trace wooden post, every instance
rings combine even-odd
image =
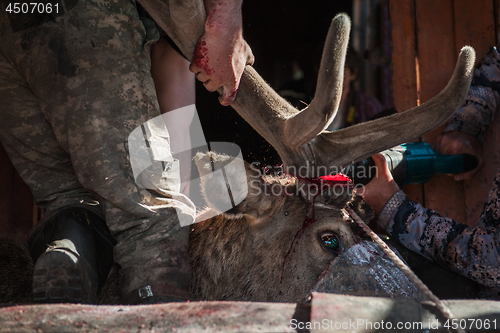
[[[440,92],[446,85],[453,72],[457,57],[453,16],[453,0],[434,1],[430,0],[417,0],[415,4],[416,12],[416,19],[419,67],[420,71],[421,103],[425,102]],[[465,223],[465,214],[463,184],[455,182],[450,176],[438,175],[424,185],[425,207],[439,211],[442,216],[450,217],[459,222]],[[423,141],[432,145],[437,137],[443,131],[444,125],[423,136]]]
[[[415,21],[414,23],[414,0],[390,0],[389,3],[390,16],[392,25],[392,39],[393,43],[392,48],[393,78],[393,96],[396,110],[402,112],[418,105],[416,58]],[[423,185],[407,185],[404,189],[409,198],[418,202],[423,202]]]
[[[393,52],[392,58],[394,69],[393,82],[395,103],[398,111],[402,111],[416,104],[417,98],[422,103],[434,97],[446,84],[451,76],[459,50],[466,45],[474,46],[479,61],[488,49],[495,44],[498,27],[498,19],[495,15],[498,11],[499,0],[481,0],[472,2],[465,0],[390,0],[390,11],[392,24]],[[438,175],[425,185],[422,193],[419,186],[405,187],[405,192],[413,199],[423,204],[428,208],[435,209],[443,216],[450,217],[459,222],[474,226],[477,222],[494,176],[500,164],[500,159],[495,144],[499,140],[500,122],[497,118],[490,128],[484,147],[486,166],[473,180],[465,182],[456,182],[450,176]],[[423,136],[422,140],[432,145],[445,126],[441,127]],[[415,65],[415,54],[418,65]]]

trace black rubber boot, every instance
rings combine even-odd
[[[35,267],[33,283],[33,295],[35,303],[96,303],[98,289],[105,281],[113,262],[113,246],[115,242],[111,236],[103,218],[91,211],[82,207],[65,207],[48,217],[37,225],[30,236],[29,243],[30,252],[35,262]]]

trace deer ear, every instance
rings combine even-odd
[[[261,175],[260,170],[249,164],[238,157],[233,157],[223,154],[210,152],[206,153],[197,153],[195,157],[195,162],[198,168],[201,178],[201,186],[204,198],[210,208],[214,209],[219,214],[223,213],[227,216],[231,218],[239,217],[243,215],[249,215],[254,217],[258,217],[269,210],[271,203],[266,204],[264,186],[264,182]]]

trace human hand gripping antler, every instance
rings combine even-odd
[[[222,105],[230,105],[235,99],[240,80],[246,65],[253,65],[254,59],[251,49],[243,37],[242,32],[242,23],[241,8],[242,0],[229,0],[223,1],[205,0],[205,7],[207,15],[205,26],[205,31],[197,43],[190,69],[203,84],[208,91],[213,92],[219,89],[220,95],[219,100]]]

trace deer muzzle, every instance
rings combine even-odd
[[[419,301],[429,300],[409,278],[397,267],[395,263],[386,256],[381,248],[376,244],[370,241],[363,241],[353,246],[336,258],[320,277],[311,292],[320,292],[358,296],[375,296],[395,298],[413,298]]]

